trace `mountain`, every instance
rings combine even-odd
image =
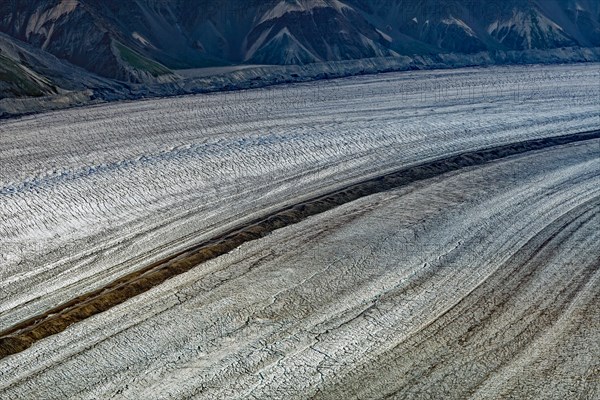
[[[389,56],[450,52],[471,53],[482,51],[560,48],[569,46],[600,47],[600,2],[595,0],[264,0],[11,0],[0,4],[0,31],[101,76],[128,82],[152,82],[173,80],[173,69],[242,64],[295,64]]]

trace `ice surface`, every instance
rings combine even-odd
[[[514,397],[556,399],[592,394],[598,384],[591,378],[600,353],[598,294],[600,275],[594,254],[600,252],[598,203],[600,194],[599,140],[528,153],[445,175],[355,201],[280,230],[208,262],[118,306],[37,343],[24,352],[0,360],[0,398],[87,399],[110,398],[289,399],[346,399],[396,397],[457,399]]]
[[[455,153],[530,138],[560,135],[599,128],[599,64],[562,66],[505,67],[383,74],[244,91],[119,103],[44,114],[0,122],[0,329],[82,293],[98,287],[118,276],[271,209],[402,166]]]

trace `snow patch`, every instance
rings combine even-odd
[[[133,32],[132,35],[133,38],[138,41],[143,45],[149,47],[154,47],[147,39],[137,32]]]
[[[513,10],[513,14],[511,18],[504,21],[495,21],[488,26],[487,30],[488,34],[495,36],[500,42],[504,41],[510,32],[516,31],[519,36],[523,37],[526,42],[526,48],[531,49],[532,47],[532,33],[534,26],[532,15],[521,11]],[[536,15],[537,23],[537,27],[548,36],[553,36],[556,34],[551,31],[563,32],[563,30],[560,26],[543,15],[538,13]],[[500,38],[499,35],[503,31],[505,32]]]
[[[285,53],[286,57],[283,61],[288,64],[293,64],[302,63],[302,54],[306,54],[315,60],[319,60],[313,53],[298,41],[296,37],[291,33],[287,27],[285,27],[278,32],[273,38],[266,43],[266,46],[274,44],[276,48],[280,48],[285,49]],[[284,46],[278,46],[279,43],[288,43]]]
[[[54,25],[47,29],[45,27],[46,23],[50,21],[55,21],[64,15],[71,13],[79,6],[79,2],[76,0],[62,0],[59,4],[45,11],[38,9],[31,16],[28,22],[26,30],[26,37],[29,38],[33,34],[41,34],[47,37],[50,37],[53,30]]]
[[[248,51],[246,52],[245,59],[246,60],[250,59],[256,52],[264,43],[266,39],[272,31],[273,27],[270,27],[270,28],[261,33],[261,34],[258,39],[254,42]]]
[[[347,9],[352,10],[352,8],[343,3],[338,0],[282,0],[272,9],[265,13],[259,22],[259,24],[272,19],[277,19],[288,13],[295,12],[311,12],[315,9],[322,8],[332,8],[341,13],[343,10]]]
[[[463,29],[469,36],[474,37],[476,36],[474,31],[463,21],[454,17],[450,16],[452,17],[444,19],[441,21],[443,24],[450,25],[456,25]]]
[[[375,30],[387,41],[390,42],[394,41],[393,40],[391,37],[380,30],[378,29]]]

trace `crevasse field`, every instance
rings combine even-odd
[[[0,359],[0,398],[52,399],[145,398],[267,399],[315,398],[592,399],[600,397],[600,139],[594,139],[521,154],[442,175],[354,201],[276,231],[203,264],[113,308],[37,342],[23,352]],[[119,277],[287,205],[405,167],[461,153],[538,138],[600,130],[600,64],[575,65],[507,67],[392,73],[245,91],[119,103],[37,115],[0,122],[0,331],[109,283]]]

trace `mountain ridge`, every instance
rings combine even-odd
[[[498,50],[503,51],[568,47],[600,47],[600,4],[589,0],[488,0],[484,2],[473,0],[243,0],[138,0],[125,2],[117,0],[43,0],[32,2],[25,0],[14,0],[0,5],[0,31],[103,77],[129,82],[146,82],[170,75],[170,69],[177,69],[244,64],[298,64],[401,55],[429,55],[447,52],[470,53]]]

